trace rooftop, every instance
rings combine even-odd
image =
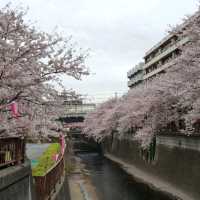
[[[174,34],[170,34],[166,36],[162,39],[162,40],[155,45],[149,50],[146,52],[144,58],[145,58],[150,55],[150,54],[156,50],[162,45],[174,36]]]

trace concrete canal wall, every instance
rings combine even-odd
[[[51,199],[54,200],[70,200],[70,195],[69,188],[68,179],[66,175],[65,177],[63,177],[60,184],[57,184],[56,188],[56,192],[55,193],[52,197]]]
[[[18,166],[13,166],[3,169],[0,170],[0,199],[3,200],[34,200],[34,198],[32,190],[33,188],[32,181],[31,168],[30,163],[27,159],[24,164],[16,165]]]
[[[32,176],[31,164],[30,160],[27,159],[23,164],[21,164],[14,166],[10,166],[6,168],[0,170],[0,200],[37,200],[34,179]],[[64,174],[60,181],[56,184],[56,188],[55,192],[50,199],[55,200],[70,200],[69,191],[68,181],[68,177]]]
[[[108,139],[103,143],[103,149],[105,156],[114,161],[122,165],[126,171],[135,177],[139,181],[145,182],[151,187],[168,193],[185,200],[200,200],[200,191],[199,187],[200,181],[200,137],[174,136],[158,136],[156,139],[155,151],[154,152],[155,155],[151,156],[151,162],[147,159],[145,159],[144,152],[142,153],[141,149],[138,143],[130,138],[132,137]]]

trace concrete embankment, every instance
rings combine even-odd
[[[32,188],[33,190],[32,179],[30,162],[31,161],[27,160],[22,164],[20,164],[15,166],[11,166],[0,170],[0,199],[3,200],[14,200],[12,199],[19,200],[30,200],[34,199],[33,193]]]
[[[37,197],[35,183],[36,185],[34,178],[32,177],[31,162],[30,160],[26,159],[24,163],[20,163],[12,166],[11,164],[5,168],[1,168],[0,173],[0,199],[3,200],[37,200]],[[54,200],[70,200],[69,189],[68,180],[68,176],[66,176],[64,170],[61,178],[56,184],[55,189],[51,194],[51,199]],[[33,145],[27,145],[27,149],[28,148],[27,152],[30,157],[30,159],[35,158],[37,158],[44,150],[48,145],[44,144],[41,145],[41,147],[37,145],[31,144]],[[65,158],[66,162],[67,164],[67,161],[68,155],[66,151],[65,156]],[[38,150],[35,153],[34,150]]]
[[[69,187],[68,182],[68,178],[66,175],[64,178],[63,176],[60,183],[57,183],[55,192],[51,199],[54,200],[70,200]]]
[[[172,137],[168,136],[166,137],[158,137],[155,152],[154,159],[150,162],[144,159],[143,155],[141,155],[141,148],[137,142],[128,137],[119,139],[117,138],[112,139],[110,138],[106,140],[102,146],[105,156],[109,159],[121,165],[124,170],[131,175],[138,181],[148,184],[152,188],[161,191],[169,195],[171,199],[194,200],[199,200],[200,198],[199,182],[200,178],[199,170],[200,162],[200,153],[199,149],[200,143],[200,139],[196,137],[194,138],[180,137]]]
[[[120,159],[110,154],[105,154],[105,157],[110,160],[120,165],[124,170],[127,173],[133,177],[135,181],[144,183],[148,185],[152,190],[155,190],[167,195],[171,200],[176,200],[180,198],[186,200],[193,200],[193,198],[192,198],[170,185],[169,183],[161,181],[159,178],[155,177],[154,177],[130,164],[124,162]]]

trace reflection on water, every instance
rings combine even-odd
[[[162,194],[158,193],[149,189],[149,187],[145,186],[146,185],[140,183],[136,183],[133,179],[133,178],[126,174],[119,166],[108,160],[96,153],[92,153],[88,154],[78,154],[78,155],[83,161],[86,165],[86,169],[90,172],[91,178],[96,188],[97,193],[99,197],[99,200],[171,200]]]

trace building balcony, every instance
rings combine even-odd
[[[138,73],[143,70],[144,63],[140,63],[137,65],[129,71],[127,73],[127,77],[130,78],[134,75]]]
[[[136,84],[142,81],[143,81],[144,74],[143,73],[143,72],[137,75],[137,76],[132,78],[132,79],[128,81],[128,87],[131,87]]]
[[[164,44],[166,42],[174,37],[174,35],[170,34],[165,37],[159,42],[155,45],[148,51],[145,53],[145,57],[143,58],[145,58],[151,54],[155,51],[160,48],[160,46]]]
[[[159,73],[163,71],[164,70],[165,70],[175,64],[175,63],[173,60],[163,65],[155,70],[151,71],[153,72],[148,73],[145,75],[144,75],[143,79],[146,80],[152,77],[153,76],[154,76]]]
[[[149,68],[149,67],[158,62],[165,57],[173,52],[181,46],[185,44],[189,41],[189,38],[185,38],[181,40],[167,49],[167,50],[158,55],[152,59],[150,59],[152,60],[148,62],[142,67],[145,69]]]

